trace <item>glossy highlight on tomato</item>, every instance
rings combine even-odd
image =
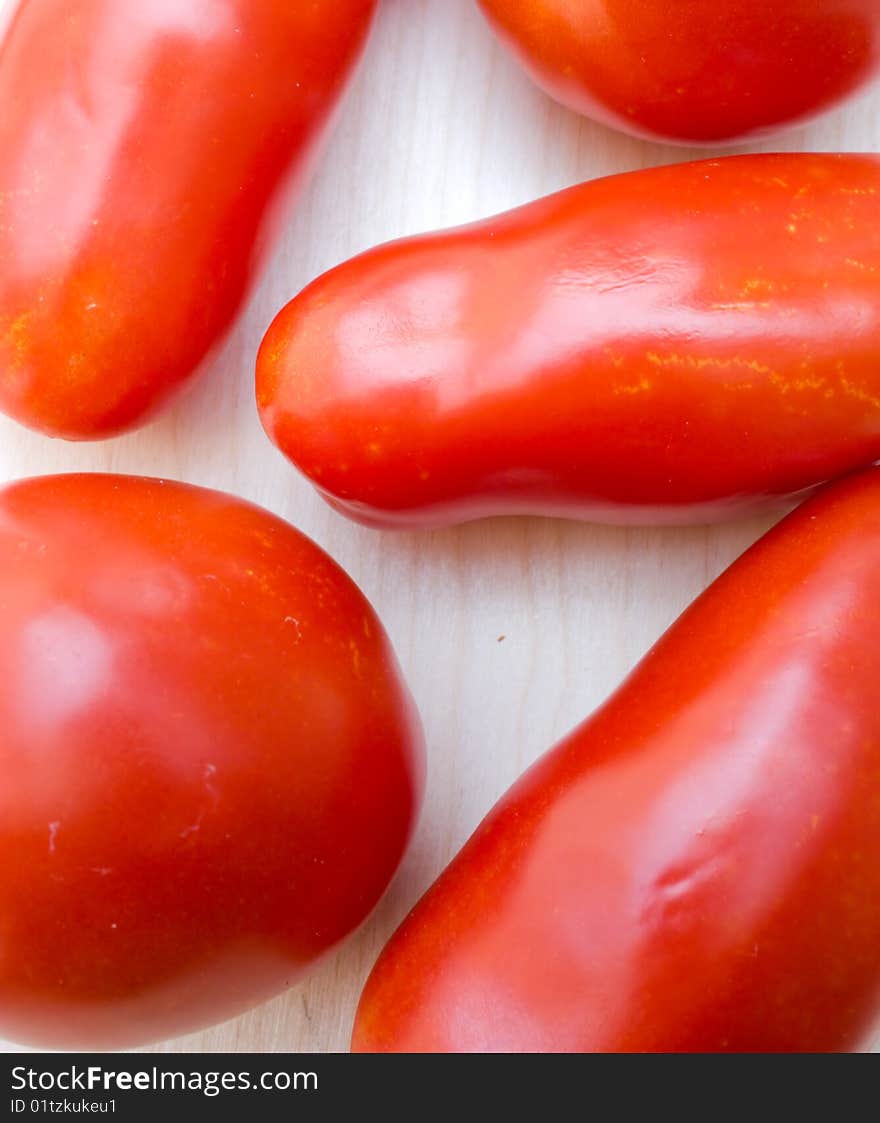
[[[506,794],[389,942],[365,987],[354,1032],[355,1051],[694,1052],[850,1051],[863,1046],[880,1010],[880,500],[880,468],[834,484],[803,505],[748,551],[683,614],[605,705],[541,760]]]
[[[641,137],[682,144],[730,143],[766,136],[833,107],[880,74],[880,7],[875,0],[771,0],[656,0],[478,0],[491,25],[537,83],[556,100],[603,123]]]
[[[474,225],[399,241],[367,252],[320,277],[279,314],[263,342],[257,368],[257,395],[264,426],[275,443],[334,506],[354,519],[376,526],[439,526],[495,514],[539,514],[628,523],[705,523],[790,496],[880,458],[880,156],[795,154],[734,157],[647,170],[593,181]]]
[[[0,490],[0,930],[0,1036],[49,1048],[119,1048],[152,1042],[231,1017],[283,990],[364,919],[383,893],[403,854],[420,800],[423,750],[419,722],[383,628],[361,592],[330,558],[292,527],[261,509],[219,493],[167,481],[100,475],[73,475],[27,480]]]
[[[293,191],[298,187],[361,50],[376,6],[375,0],[258,0],[21,0],[0,49],[0,402],[0,409],[33,429],[71,439],[105,438],[142,423],[210,356],[236,318]]]

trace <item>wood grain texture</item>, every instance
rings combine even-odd
[[[390,932],[514,777],[601,701],[691,599],[771,523],[769,518],[708,529],[611,529],[546,520],[503,519],[442,532],[381,534],[357,527],[331,512],[265,440],[253,400],[253,365],[259,340],[277,310],[317,274],[356,252],[388,238],[476,219],[594,176],[707,154],[625,138],[560,108],[539,92],[495,44],[470,0],[384,0],[370,48],[322,162],[247,313],[207,374],[155,423],[135,434],[103,444],[74,445],[42,438],[0,419],[0,479],[78,469],[162,475],[220,488],[254,500],[290,520],[329,550],[363,588],[389,629],[424,720],[430,760],[426,802],[414,842],[394,885],[369,922],[302,985],[234,1022],[159,1046],[160,1051],[325,1051],[346,1049],[357,998],[366,974]],[[874,91],[820,122],[753,149],[880,150],[880,91]]]

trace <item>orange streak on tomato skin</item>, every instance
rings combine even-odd
[[[281,0],[194,0],[23,0],[0,48],[0,332],[0,408],[33,429],[73,439],[105,438],[143,422],[195,371],[222,339],[245,299],[290,195],[296,190],[363,45],[376,0],[292,4]]]
[[[271,438],[337,507],[366,523],[391,526],[441,525],[492,514],[535,513],[625,522],[694,522],[721,518],[764,500],[786,498],[880,457],[880,160],[876,156],[760,155],[684,164],[593,181],[475,225],[381,246],[321,276],[281,312],[265,338],[258,362],[257,393],[264,424]]]
[[[148,1044],[227,1019],[283,991],[364,919],[386,889],[413,829],[423,785],[423,740],[419,720],[382,625],[357,587],[315,544],[277,517],[232,497],[170,481],[88,474],[24,480],[0,491],[0,926],[0,1035],[46,1048],[119,1048]]]

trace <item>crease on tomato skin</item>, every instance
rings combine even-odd
[[[880,719],[874,689],[880,656],[875,625],[880,545],[880,474],[875,467],[826,487],[746,552],[671,626],[613,696],[511,787],[392,937],[364,988],[352,1038],[355,1051],[682,1051],[846,1051],[860,1048],[880,1012],[880,913],[876,853],[880,840],[880,805],[874,794],[880,773]]]

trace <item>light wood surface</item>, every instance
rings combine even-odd
[[[544,520],[495,520],[444,532],[383,534],[356,527],[330,511],[265,439],[253,403],[253,365],[258,342],[276,311],[318,273],[358,251],[391,237],[476,219],[594,176],[706,154],[631,140],[573,115],[544,97],[497,47],[470,0],[384,0],[368,52],[316,175],[297,209],[267,275],[237,329],[206,375],[151,427],[108,443],[76,445],[46,440],[0,418],[0,479],[78,469],[161,475],[216,487],[252,499],[293,522],[327,549],[366,591],[387,626],[422,714],[430,759],[426,800],[416,836],[399,876],[370,921],[301,985],[236,1021],[159,1046],[162,1051],[324,1051],[346,1049],[359,990],[386,937],[514,778],[605,697],[691,599],[772,522],[766,518],[708,529],[613,529]],[[878,90],[814,124],[759,147],[792,150],[880,150],[880,95]]]

